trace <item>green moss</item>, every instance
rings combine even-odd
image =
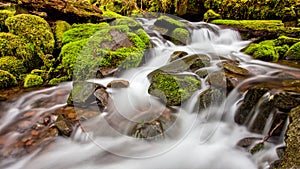
[[[126,25],[133,30],[136,30],[142,28],[141,24],[136,21],[132,18],[126,17],[121,17],[123,18],[119,18],[112,22],[111,25],[115,26],[118,25]]]
[[[137,29],[139,30],[134,31],[135,34],[139,36],[139,37],[144,43],[148,48],[150,45],[150,39],[147,33],[142,29]]]
[[[183,28],[177,28],[175,29],[174,29],[171,36],[173,40],[174,43],[177,44],[186,44],[188,42],[190,35],[189,31]]]
[[[204,18],[207,22],[208,21],[216,19],[221,19],[221,15],[210,9],[204,14]]]
[[[273,46],[265,45],[260,45],[253,54],[253,56],[254,58],[266,61],[276,61],[279,59],[279,55],[276,52]]]
[[[43,80],[41,76],[38,75],[28,74],[25,79],[24,82],[24,87],[27,88],[38,86],[42,85],[43,84]]]
[[[68,77],[66,76],[61,76],[63,77],[55,78],[51,79],[48,84],[51,85],[58,85],[60,83],[68,80]]]
[[[63,37],[63,33],[70,29],[71,29],[71,25],[67,22],[65,21],[59,20],[54,23],[56,23],[55,25],[54,32],[56,43],[56,48],[59,49],[62,47]]]
[[[27,70],[24,66],[23,62],[15,57],[11,56],[6,56],[4,57],[0,57],[0,69],[3,70],[10,72],[13,75],[19,79],[20,79],[19,76],[27,72]]]
[[[281,20],[213,20],[212,23],[215,24],[221,25],[236,26],[240,26],[251,29],[258,30],[277,30],[284,29],[284,26]]]
[[[159,23],[166,24],[165,26],[169,27],[168,26],[170,25],[175,28],[178,27],[184,27],[184,24],[183,23],[172,18],[164,15],[165,16],[161,16],[157,19],[158,25]],[[164,27],[164,25],[160,25],[163,27]]]
[[[110,10],[110,9],[105,8],[102,6],[99,8],[102,10],[103,14],[102,15],[103,17],[116,18],[122,18],[125,17],[115,12]]]
[[[277,46],[275,47],[275,51],[279,54],[279,58],[282,59],[283,59],[284,56],[287,51],[288,51],[289,47],[288,45],[284,45],[282,46]]]
[[[198,80],[191,76],[180,76],[176,77],[168,74],[163,74],[159,73],[152,77],[150,88],[149,86],[148,92],[152,95],[156,96],[165,101],[167,105],[171,106],[176,105],[178,105],[183,101],[189,98],[193,93],[201,88],[201,84]]]
[[[74,67],[74,63],[75,65],[78,56],[82,50],[83,46],[86,44],[87,40],[85,39],[83,40],[78,41],[74,42],[71,42],[63,46],[61,50],[60,57],[62,60],[62,65],[64,69],[64,70],[68,75],[70,79],[73,73]]]
[[[283,35],[279,37],[275,40],[276,47],[277,46],[287,45],[290,46],[298,42],[300,42],[300,38],[296,38],[288,37]]]
[[[5,21],[8,17],[12,17],[15,13],[15,11],[5,10],[0,10],[0,32],[3,32],[7,30],[6,26],[5,25]]]
[[[62,43],[65,44],[72,42],[73,42],[89,38],[90,37],[96,32],[102,29],[107,26],[109,25],[106,23],[94,24],[88,23],[86,24],[74,24],[72,25],[72,29],[70,29],[63,34]]]
[[[0,57],[3,56],[14,56],[18,58],[18,59],[25,60],[31,59],[34,54],[34,47],[31,43],[27,43],[24,39],[18,36],[14,35],[10,33],[2,33],[1,31],[0,36]]]
[[[34,15],[26,14],[21,14],[8,18],[5,22],[5,23],[11,33],[18,35],[25,38],[27,41],[35,45],[36,48],[40,50],[45,54],[50,54],[53,52],[55,40],[50,27],[48,23],[42,18]]]
[[[0,70],[0,89],[10,87],[15,86],[17,85],[17,81],[15,77],[10,73],[9,72],[4,70]]]
[[[300,42],[297,43],[290,47],[290,49],[286,52],[285,57],[288,59],[295,60],[299,60],[300,58]]]

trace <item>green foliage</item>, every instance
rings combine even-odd
[[[11,56],[6,56],[4,57],[0,57],[0,69],[3,70],[10,72],[13,75],[19,79],[20,75],[24,74],[28,71],[27,70],[24,66],[23,62],[15,57]]]
[[[300,58],[300,42],[297,43],[290,47],[290,48],[285,55],[286,58],[288,59],[295,60],[299,60]]]
[[[63,37],[64,32],[65,32],[70,29],[71,29],[71,25],[67,22],[65,21],[59,20],[54,23],[56,23],[55,25],[54,32],[56,43],[56,48],[59,49],[62,47]]]
[[[9,17],[13,16],[15,13],[15,11],[5,10],[0,10],[0,32],[2,32],[6,31],[7,27],[6,29],[5,23],[5,20]]]
[[[50,27],[48,23],[42,18],[38,16],[27,14],[22,14],[11,17],[9,17],[5,22],[6,25],[11,33],[18,35],[26,39],[28,43],[32,43],[36,48],[37,50],[41,50],[44,54],[52,54],[54,48],[54,44],[55,40]]]
[[[43,80],[41,76],[33,74],[28,74],[25,79],[24,82],[24,88],[28,88],[42,85],[43,84]]]
[[[261,0],[205,0],[205,8],[207,9],[211,9],[218,13],[225,19],[259,19],[257,20],[266,19],[282,19],[282,18],[284,14],[284,10],[282,10],[286,7],[290,7],[289,8],[296,4],[296,0]]]
[[[171,36],[173,40],[174,43],[177,44],[186,44],[188,42],[190,35],[189,31],[183,28],[177,28],[175,29],[174,29]]]
[[[216,19],[221,19],[222,18],[221,15],[215,12],[211,9],[210,9],[204,14],[204,18],[207,22],[208,21]]]
[[[186,76],[176,77],[169,74],[165,74],[159,73],[152,77],[150,88],[149,86],[148,92],[152,95],[156,96],[165,101],[167,105],[171,106],[176,105],[178,105],[183,101],[189,98],[193,93],[201,88],[201,84],[198,80],[191,76]]]
[[[17,81],[15,77],[10,73],[9,72],[4,70],[0,70],[0,89],[10,87],[15,86],[17,85]]]
[[[109,25],[107,23],[103,23],[97,24],[88,23],[86,24],[74,24],[72,25],[72,29],[70,29],[63,34],[62,43],[65,44],[72,42],[73,42],[89,38],[90,37],[96,32],[100,30]]]

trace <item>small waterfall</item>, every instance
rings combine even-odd
[[[270,78],[269,74],[261,76],[262,72],[270,72],[283,69],[292,69],[274,64],[258,61],[254,61],[248,56],[239,51],[245,47],[251,42],[242,41],[238,32],[227,29],[220,29],[218,26],[204,23],[189,23],[194,27],[190,44],[183,46],[178,46],[169,41],[163,41],[161,36],[156,31],[150,40],[155,47],[149,50],[148,56],[145,60],[145,64],[140,67],[127,70],[118,76],[101,79],[90,79],[89,82],[106,86],[112,80],[121,79],[129,81],[130,85],[127,89],[109,89],[113,102],[112,108],[89,120],[81,122],[79,127],[74,131],[70,138],[57,137],[47,147],[42,147],[26,155],[14,157],[0,161],[0,168],[11,169],[21,169],[25,168],[40,169],[64,169],[68,168],[77,169],[87,168],[92,169],[96,168],[117,169],[121,168],[140,169],[162,169],[205,168],[220,168],[241,169],[268,168],[270,163],[278,158],[275,151],[277,145],[269,143],[264,150],[252,156],[247,152],[235,146],[241,139],[251,137],[264,137],[270,128],[268,124],[263,134],[251,133],[246,126],[235,124],[234,115],[244,95],[239,91],[261,81],[266,80],[265,76]],[[200,94],[207,88],[206,79],[202,79],[203,90],[198,91],[183,105],[179,107],[172,107],[173,114],[176,120],[165,130],[165,139],[151,142],[144,141],[128,136],[128,132],[135,122],[153,120],[166,111],[166,106],[148,93],[149,81],[146,76],[154,70],[169,63],[169,56],[175,51],[184,51],[190,54],[207,54],[212,60],[211,70],[217,70],[217,62],[224,60],[236,60],[240,61],[241,66],[254,71],[253,76],[239,84],[219,105],[214,105],[198,113],[195,109],[195,105]],[[25,94],[15,101],[5,103],[0,117],[0,133],[18,142],[19,135],[26,134],[25,132],[17,133],[13,131],[15,123],[22,119],[24,114],[31,110],[35,110],[35,115],[30,121],[35,124],[41,116],[47,115],[66,104],[69,93],[72,87],[70,83],[63,83],[58,86]],[[267,93],[253,111],[254,115],[249,121],[249,129],[253,125],[253,121],[260,110],[260,107],[269,96]],[[151,31],[149,27],[153,24],[155,20],[139,19],[146,31]],[[272,120],[270,115],[267,124]]]

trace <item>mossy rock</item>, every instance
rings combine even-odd
[[[0,10],[0,32],[5,32],[7,31],[7,27],[5,25],[5,20],[10,17],[14,16],[15,12],[16,11],[6,10]]]
[[[48,23],[42,18],[38,16],[27,14],[21,14],[8,18],[5,22],[5,23],[11,33],[18,35],[25,38],[31,43],[35,45],[38,49],[42,50],[44,54],[50,54],[53,52],[55,40],[50,27]]]
[[[125,17],[109,9],[105,8],[102,6],[100,8],[102,11],[102,15],[103,17],[114,18],[122,18]]]
[[[279,57],[279,59],[284,59],[284,57],[285,53],[289,50],[289,46],[288,45],[284,45],[282,46],[277,46],[275,47],[275,51],[278,53]]]
[[[149,41],[148,37],[144,36],[139,37],[138,35],[130,31],[129,27],[124,25],[118,26],[112,26],[104,27],[100,30],[94,33],[90,38],[83,40],[69,43],[63,47],[60,56],[62,59],[62,64],[64,68],[67,72],[70,77],[73,72],[75,62],[76,64],[76,70],[74,75],[76,79],[84,80],[83,79],[94,77],[94,72],[97,67],[114,67],[121,66],[124,68],[135,67],[139,65],[142,59],[144,52],[149,45],[144,43]]]
[[[106,23],[95,24],[89,23],[85,23],[87,24],[73,24],[71,29],[70,29],[63,34],[62,43],[65,44],[72,42],[78,41],[81,40],[86,39],[92,36],[95,32],[99,31],[105,27],[110,25]]]
[[[201,93],[198,100],[198,110],[201,111],[206,109],[210,106],[220,105],[222,102],[226,97],[226,92],[219,89],[211,88],[209,88]]]
[[[162,15],[164,16],[160,16],[154,24],[155,26],[168,29],[171,33],[174,29],[179,28],[183,28],[184,26],[185,25],[181,22],[168,16]]]
[[[206,21],[210,21],[216,19],[221,19],[222,18],[220,14],[217,13],[211,9],[209,9],[204,15],[204,20]]]
[[[300,42],[300,38],[295,38],[289,37],[282,35],[283,36],[279,36],[275,41],[275,45],[278,46],[286,45],[291,46],[296,43],[299,42]]]
[[[275,46],[275,42],[272,40],[268,40],[266,41],[261,42],[258,44],[252,44],[247,47],[245,51],[245,53],[251,55],[256,59],[258,59],[266,61],[278,61],[279,57],[279,55],[275,49],[274,44]]]
[[[66,76],[61,76],[63,77],[55,78],[51,79],[48,83],[50,85],[58,85],[60,83],[68,80],[68,77]]]
[[[148,90],[149,94],[150,94],[159,98],[163,100],[168,106],[172,106],[179,105],[184,101],[188,99],[194,92],[200,89],[201,89],[201,82],[194,77],[195,76],[183,75],[178,75],[178,76],[162,73],[157,73],[157,74],[153,76],[151,80],[151,84]]]
[[[187,44],[190,38],[190,34],[188,30],[183,28],[178,28],[174,29],[171,35],[172,40],[175,44],[179,45],[180,44]]]
[[[287,148],[286,148],[283,159],[281,161],[281,168],[296,168],[300,166],[300,153],[299,155],[300,147],[299,148],[300,140],[300,134],[299,136],[300,130],[300,126],[299,122],[300,116],[300,106],[297,107],[291,110],[291,111],[289,114],[290,123],[288,129],[286,133],[286,138],[285,140]]]
[[[62,47],[61,52],[59,57],[61,58],[62,62],[62,66],[65,72],[68,74],[69,78],[71,78],[73,73],[74,67],[76,63],[78,57],[81,52],[84,45],[86,44],[87,40],[88,39],[83,39],[83,40],[72,42],[71,42],[67,44]]]
[[[297,43],[290,47],[290,49],[286,52],[285,57],[286,59],[293,60],[299,60],[300,58],[300,42]]]
[[[28,71],[27,70],[24,65],[22,61],[22,60],[17,59],[16,57],[10,56],[6,56],[4,57],[0,57],[0,69],[3,70],[10,72],[13,75],[19,79],[20,79],[20,75],[24,74]]]
[[[68,22],[60,20],[59,20],[55,22],[54,33],[55,39],[56,49],[61,49],[63,40],[63,36],[64,32],[65,32],[70,29],[72,28],[70,24]]]
[[[15,76],[14,76],[10,73],[9,72],[4,70],[0,70],[0,89],[10,87],[15,86],[17,85],[17,81]]]
[[[124,17],[120,18],[119,18],[110,23],[112,26],[123,25],[127,25],[130,29],[135,30],[137,30],[142,28],[142,25],[136,21],[135,22],[134,18]]]
[[[24,88],[28,88],[32,87],[41,86],[43,84],[43,80],[41,76],[33,74],[29,74],[25,77],[24,84]]]
[[[18,36],[14,35],[10,33],[5,33],[1,32],[0,35],[0,57],[7,56],[13,56],[17,57],[17,58],[25,61],[26,60],[31,59],[34,54],[34,48],[33,44],[29,43],[28,43],[22,38]]]

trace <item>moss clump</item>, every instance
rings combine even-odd
[[[28,88],[42,85],[43,84],[43,80],[41,76],[32,74],[28,74],[25,79],[24,82],[24,88]]]
[[[34,54],[34,48],[33,44],[29,43],[28,43],[22,38],[18,36],[14,35],[10,33],[2,33],[1,31],[0,36],[0,57],[5,56],[14,56],[18,58],[18,59],[25,60],[31,59]]]
[[[215,24],[221,25],[236,26],[240,26],[251,29],[258,30],[277,30],[284,29],[284,26],[281,20],[213,20],[212,23]]]
[[[63,33],[70,29],[71,29],[71,25],[67,22],[65,21],[59,20],[55,22],[54,34],[55,36],[56,44],[56,48],[59,49],[62,47],[63,37]]]
[[[3,70],[10,72],[13,75],[19,79],[20,75],[24,74],[28,71],[27,70],[24,66],[23,62],[15,57],[11,56],[0,57],[0,69]]]
[[[94,24],[88,23],[86,24],[74,24],[72,25],[72,29],[70,29],[63,34],[62,43],[65,44],[72,42],[73,42],[89,38],[90,37],[96,32],[99,31],[104,27],[109,26],[107,23]]]
[[[181,28],[176,28],[172,33],[171,37],[172,37],[174,43],[177,44],[187,44],[188,40],[189,40],[190,34],[188,30]]]
[[[297,43],[290,47],[290,49],[286,52],[285,56],[287,59],[294,60],[299,60],[300,58],[300,42]]]
[[[153,76],[151,80],[151,84],[148,90],[148,92],[152,95],[156,96],[163,100],[167,105],[172,106],[181,104],[181,102],[189,98],[193,93],[201,88],[201,82],[196,79],[192,76],[173,76],[169,74],[163,74],[159,73],[154,76]]]
[[[111,9],[104,8],[103,6],[99,8],[102,10],[103,14],[102,15],[103,17],[116,18],[121,18],[125,17],[115,12],[110,10]]]
[[[204,14],[204,20],[206,21],[210,21],[216,19],[221,19],[222,18],[221,15],[210,9]]]
[[[289,47],[288,45],[284,45],[282,46],[277,46],[275,47],[275,51],[278,53],[279,57],[279,59],[283,59],[284,56],[287,51],[288,51]]]
[[[28,41],[27,42],[31,43],[35,46],[37,50],[41,50],[44,54],[52,54],[54,48],[54,44],[55,40],[50,27],[48,23],[42,18],[34,15],[26,14],[21,14],[11,17],[9,17],[5,22],[5,24],[8,28],[10,32],[16,35],[18,35],[26,39]]]
[[[68,80],[68,77],[66,76],[61,76],[63,77],[55,78],[51,79],[48,84],[51,85],[58,85],[60,83]]]
[[[254,44],[248,45],[250,46],[246,48],[245,53],[253,56],[254,58],[266,61],[278,61],[279,57],[279,55],[275,49],[274,42],[273,40],[268,40],[266,41],[261,42],[258,44]]]
[[[300,130],[300,126],[299,122],[300,116],[300,106],[297,107],[291,110],[290,114],[289,112],[289,117],[291,121],[291,123],[290,123],[286,134],[287,138],[285,139],[286,145],[287,147],[283,158],[281,162],[281,168],[293,168],[299,166],[300,166],[300,153],[299,155],[300,147],[299,148],[300,140],[300,134],[299,136]]]
[[[160,16],[154,24],[156,26],[169,29],[171,31],[172,31],[177,28],[181,28],[185,26],[184,25],[183,23],[172,18],[167,16]]]
[[[12,17],[15,13],[15,11],[5,10],[0,10],[0,32],[5,32],[7,29],[5,25],[5,21],[7,18]]]
[[[82,50],[83,46],[86,44],[87,40],[85,39],[83,40],[78,41],[74,42],[71,42],[63,46],[61,50],[60,56],[59,56],[62,60],[62,66],[65,72],[68,74],[68,75],[70,79],[73,73],[74,67],[74,66],[77,60],[78,55],[79,55]]]
[[[110,24],[114,26],[119,25],[127,25],[130,29],[135,30],[142,28],[141,24],[136,21],[132,18],[126,17],[122,17],[124,18],[119,18],[115,20]]]
[[[17,81],[15,77],[10,73],[9,72],[4,70],[0,70],[0,88],[5,88],[15,86],[17,85]]]
[[[137,29],[139,30],[134,31],[135,34],[139,36],[140,39],[144,42],[147,47],[151,46],[150,45],[150,39],[147,33],[142,29]]]
[[[283,36],[279,36],[275,41],[276,46],[286,45],[290,46],[298,42],[300,42],[300,38],[295,38],[289,37],[282,35]]]

